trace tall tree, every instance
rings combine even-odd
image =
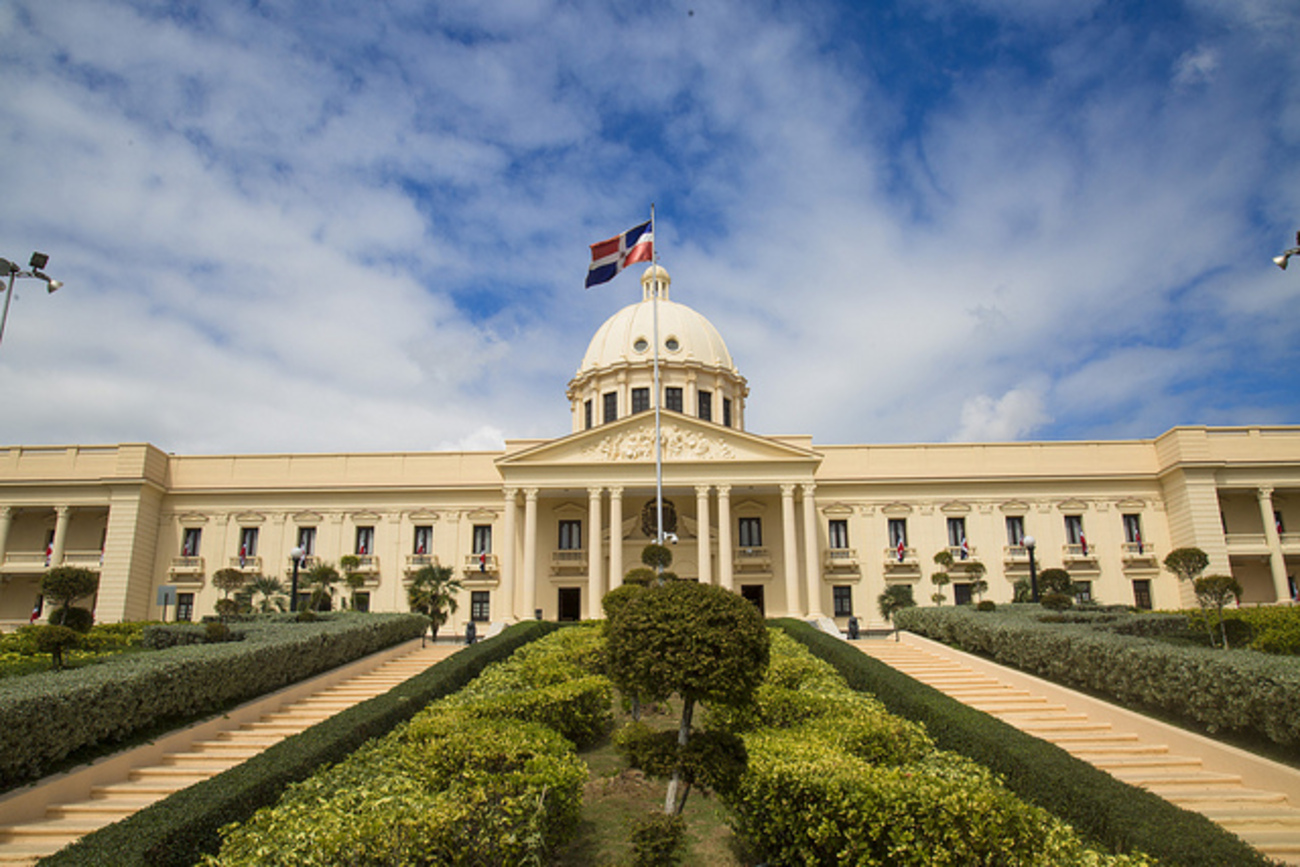
[[[458,607],[458,594],[463,590],[463,586],[451,568],[429,564],[423,567],[413,576],[411,584],[408,589],[408,602],[412,611],[419,612],[430,618],[433,638],[435,642],[439,630],[449,617]]]
[[[1180,581],[1189,581],[1193,583],[1193,588],[1195,592],[1195,581],[1209,565],[1209,557],[1202,549],[1195,547],[1182,547],[1173,550],[1165,557],[1163,564],[1167,570],[1176,575]],[[1211,644],[1215,642],[1206,602],[1197,594],[1197,602],[1203,613]]]
[[[331,610],[334,591],[334,585],[342,579],[335,565],[325,562],[320,562],[309,570],[306,577],[307,583],[312,589],[310,607],[312,611]]]
[[[897,625],[893,622],[895,613],[904,608],[915,606],[911,585],[903,584],[889,585],[878,597],[878,608],[883,618],[894,626],[896,641],[900,640]]]
[[[68,611],[76,600],[95,594],[99,585],[99,576],[84,567],[58,566],[48,570],[41,579],[41,591],[45,598],[53,603],[54,608],[49,619],[51,623],[63,623],[69,619]],[[83,615],[83,620],[91,619]]]
[[[1217,618],[1222,640],[1223,649],[1230,649],[1223,614],[1224,607],[1231,601],[1238,601],[1243,591],[1241,584],[1234,577],[1222,575],[1210,575],[1194,579],[1194,590],[1199,603],[1204,611],[1213,607],[1217,614]]]

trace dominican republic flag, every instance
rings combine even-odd
[[[241,568],[245,568],[247,561],[247,545],[241,545],[239,553],[239,563]]]
[[[1137,546],[1138,553],[1140,554],[1144,553],[1144,550],[1142,538],[1140,532],[1136,532],[1135,535],[1135,539]]]
[[[1079,538],[1081,548],[1081,552],[1083,556],[1087,556],[1088,552],[1088,544],[1085,536],[1081,531]]]
[[[479,554],[479,566],[480,572],[486,572],[486,552]]]
[[[47,569],[50,566],[53,552],[52,544],[47,544],[45,551],[45,559],[44,564]]]
[[[966,538],[962,537],[960,545],[960,560],[967,560],[970,555],[970,549]]]
[[[898,560],[900,563],[904,561],[906,548],[903,540],[900,538],[897,544],[896,551]]]
[[[654,250],[654,241],[651,221],[647,221],[619,235],[604,241],[590,245],[592,259],[585,285],[587,288],[607,282],[629,265],[641,262],[649,262],[653,260]]]
[[[417,546],[416,553],[418,555],[422,555],[426,554],[425,545],[422,543]]]
[[[38,598],[29,617],[29,624],[35,623],[39,619],[41,612],[41,600]]]

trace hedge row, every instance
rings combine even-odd
[[[574,668],[573,655],[601,640],[599,629],[566,629],[519,649],[532,660],[511,659],[490,667],[489,683],[472,682],[461,692],[428,706],[405,725],[288,791],[275,806],[261,810],[245,824],[224,830],[221,851],[202,863],[222,867],[327,867],[338,864],[403,864],[482,865],[540,863],[577,828],[587,768],[574,752],[573,737],[585,744],[604,735],[611,723],[611,686],[608,679]],[[570,671],[573,676],[561,679],[528,663],[538,659],[554,661],[553,669]]]
[[[778,621],[780,627],[822,659],[832,664],[854,690],[873,694],[892,712],[922,723],[939,748],[958,753],[993,771],[1016,794],[1062,820],[1105,851],[1148,854],[1163,864],[1214,867],[1221,865],[1266,865],[1271,863],[1258,852],[1201,815],[1185,811],[1151,793],[1126,784],[1049,743],[1026,734],[986,714],[966,706],[872,658],[846,642],[794,620]]]
[[[934,865],[1149,865],[1145,857],[1109,856],[1087,849],[1077,834],[1042,809],[1029,804],[998,783],[990,771],[959,755],[937,749],[920,725],[889,713],[878,700],[852,690],[834,669],[787,636],[778,634],[773,642],[772,667],[751,708],[740,714],[710,715],[710,723],[740,724],[749,763],[735,790],[722,793],[736,816],[736,828],[775,864]]]
[[[1180,646],[1072,623],[1042,622],[1023,613],[980,613],[961,607],[909,609],[895,616],[900,627],[1067,686],[1084,689],[1110,697],[1121,704],[1162,711],[1210,731],[1229,730],[1260,734],[1280,744],[1300,743],[1300,672],[1293,660],[1238,650],[1225,651],[1193,646]]]
[[[220,845],[218,830],[229,823],[245,821],[258,809],[275,802],[289,785],[305,780],[322,765],[343,760],[371,738],[384,735],[416,714],[430,702],[461,689],[491,663],[506,658],[518,648],[556,628],[554,624],[533,621],[514,626],[499,635],[465,649],[383,694],[353,707],[271,747],[251,759],[211,779],[182,790],[120,822],[101,829],[39,863],[53,867],[81,867],[88,864],[111,864],[117,867],[190,867],[206,853],[215,853]]]
[[[79,748],[116,742],[165,719],[198,715],[261,695],[421,635],[428,624],[424,616],[411,614],[340,615],[311,624],[242,625],[245,641],[177,648],[163,652],[128,654],[75,670],[34,674],[0,681],[0,789],[46,774],[49,768]]]

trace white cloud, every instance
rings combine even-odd
[[[1010,390],[997,399],[981,394],[970,397],[962,403],[960,415],[960,427],[952,439],[959,442],[982,441],[1008,441],[1022,439],[1032,434],[1040,427],[1051,420],[1045,410],[1041,395],[1029,389],[1018,388]]]

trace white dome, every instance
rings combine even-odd
[[[654,282],[661,286],[658,308],[659,354],[662,362],[693,362],[707,367],[735,372],[733,361],[722,337],[709,320],[693,309],[668,299],[668,289],[671,279],[661,266],[653,265],[642,275],[643,299],[620,310],[603,323],[591,340],[577,373],[579,377],[597,370],[627,364],[647,363],[653,360],[654,318]]]

